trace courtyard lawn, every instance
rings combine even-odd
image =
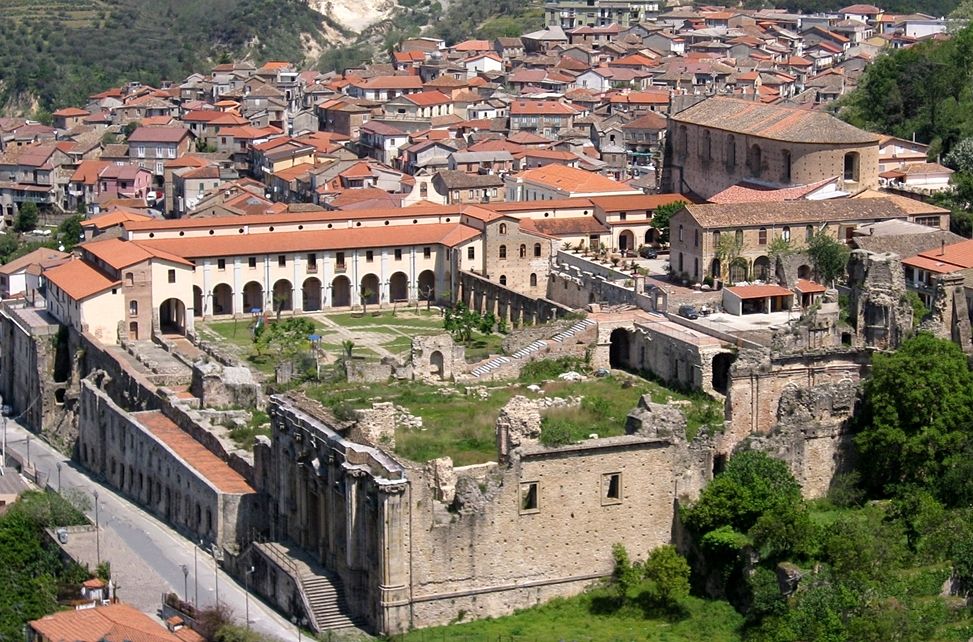
[[[408,328],[422,328],[441,331],[443,327],[442,317],[438,311],[421,309],[417,315],[414,308],[396,310],[395,317],[390,309],[377,310],[371,310],[366,314],[359,312],[351,313],[329,314],[325,315],[327,319],[343,327],[352,328],[372,328],[376,326],[392,326]]]
[[[688,598],[682,603],[686,611],[681,618],[650,617],[635,605],[614,609],[614,597],[607,589],[597,588],[578,596],[564,599],[555,599],[545,604],[522,610],[510,616],[418,630],[388,639],[394,642],[539,642],[554,641],[577,642],[738,642],[744,618],[726,602]]]

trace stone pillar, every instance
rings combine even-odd
[[[360,471],[350,470],[345,472],[345,518],[346,522],[345,531],[346,566],[350,569],[358,569],[359,548],[360,540],[358,530],[359,517],[358,513],[359,509],[358,492],[359,478],[364,474]]]
[[[409,607],[409,588],[410,580],[405,552],[408,548],[406,523],[407,516],[403,507],[407,484],[404,482],[393,485],[380,485],[378,495],[380,523],[379,565],[381,576],[379,588],[379,615],[378,630],[387,634],[405,632],[410,628]]]
[[[293,276],[292,281],[293,285],[292,302],[292,311],[296,313],[303,311],[303,288],[304,280],[307,276],[305,267],[306,263],[306,258],[295,254],[293,260]]]
[[[243,288],[240,277],[240,265],[241,257],[235,257],[233,261],[233,273],[232,312],[234,316],[239,315],[244,313]]]

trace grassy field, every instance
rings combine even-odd
[[[444,456],[452,457],[454,465],[460,466],[490,461],[496,458],[495,422],[501,408],[516,394],[535,399],[538,395],[527,390],[526,386],[535,381],[522,381],[517,384],[488,389],[488,397],[466,396],[462,386],[440,387],[412,382],[402,382],[379,385],[310,386],[308,394],[334,410],[340,416],[350,417],[350,409],[370,407],[374,401],[392,401],[423,419],[423,430],[399,429],[396,434],[396,453],[411,460],[421,462]],[[544,421],[548,424],[550,418],[568,426],[569,436],[562,444],[581,440],[593,432],[603,437],[624,434],[625,418],[643,394],[648,394],[657,402],[687,399],[684,395],[667,389],[656,383],[627,375],[574,382],[551,381],[543,386],[545,396],[584,396],[581,408],[547,410]],[[718,402],[701,399],[691,403],[709,406]],[[692,429],[694,434],[700,428],[698,422]]]
[[[546,604],[520,611],[511,616],[419,630],[389,638],[395,642],[544,642],[555,641],[578,642],[735,642],[741,639],[740,634],[743,619],[728,603],[690,598],[684,602],[686,612],[681,619],[647,617],[642,610],[634,606],[617,609],[612,608],[613,597],[604,589],[595,589],[582,595],[566,599],[556,599]]]

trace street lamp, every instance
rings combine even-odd
[[[29,433],[26,437],[26,464],[29,469],[31,467],[30,460],[30,442],[31,436]]]
[[[100,534],[99,511],[98,502],[99,494],[97,488],[93,492],[96,523],[96,554],[97,564],[99,567],[101,563],[100,550]]]
[[[181,565],[181,569],[184,575],[184,597],[187,602],[189,598],[188,593],[188,574],[189,570],[186,564]]]
[[[198,592],[198,576],[197,555],[198,549],[203,545],[203,541],[201,538],[197,544],[194,540],[194,575],[195,597],[194,606],[198,609],[199,605]]]
[[[61,478],[62,462],[57,462],[56,464],[58,479],[58,493],[61,494],[62,490]]]
[[[251,565],[248,570],[245,571],[246,586],[245,599],[245,609],[246,627],[249,631],[250,628],[249,607],[250,579],[250,575],[254,572],[255,568]]]
[[[218,582],[219,570],[217,552],[217,546],[215,542],[211,546],[211,551],[214,562],[215,591],[216,601],[216,606],[219,610],[219,584]]]

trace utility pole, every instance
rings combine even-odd
[[[248,570],[245,571],[246,586],[245,599],[245,609],[246,627],[249,631],[250,628],[249,607],[250,578],[250,575],[254,572],[255,568],[251,565]]]
[[[96,524],[96,554],[97,564],[99,567],[101,563],[100,550],[100,534],[99,511],[98,502],[99,494],[97,488],[93,492],[95,507],[94,505]]]
[[[62,462],[58,461],[56,464],[58,480],[58,488],[57,490],[60,495],[62,491],[61,474],[62,466]]]
[[[215,542],[211,546],[211,550],[214,562],[215,589],[216,599],[216,603],[217,611],[219,608],[219,585],[218,580],[219,572],[219,568],[217,556],[217,546]]]
[[[198,550],[202,543],[202,539],[198,544],[194,539],[194,574],[195,596],[194,607],[198,609],[199,608],[198,591],[198,571],[197,558]]]
[[[0,453],[0,476],[4,475],[3,471],[6,466],[6,418],[7,412],[4,411],[3,398],[0,394],[0,422],[2,422],[2,446],[2,453]]]
[[[181,565],[181,569],[184,575],[184,597],[187,602],[189,597],[188,594],[188,574],[189,570],[186,564]]]

